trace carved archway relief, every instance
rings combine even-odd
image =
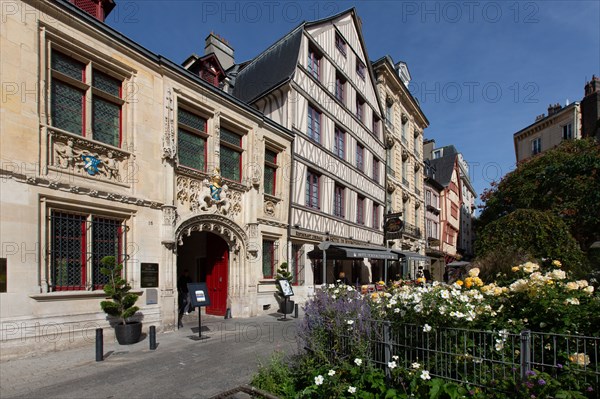
[[[218,235],[226,241],[231,251],[238,253],[248,244],[248,238],[245,232],[235,223],[229,219],[221,215],[213,214],[206,214],[204,215],[196,215],[189,218],[180,223],[175,232],[175,239],[179,245],[183,245],[183,237],[190,236],[193,231],[204,232],[210,232]]]

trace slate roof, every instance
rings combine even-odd
[[[303,22],[289,33],[244,66],[239,68],[231,69],[232,75],[228,75],[234,86],[232,93],[235,97],[246,103],[250,104],[289,81],[293,78],[300,53],[300,47],[303,33],[306,28],[332,21],[346,14],[351,14],[355,20],[360,41],[367,61],[369,59],[366,46],[363,39],[361,24],[356,14],[356,10],[354,7],[319,20]],[[376,87],[371,62],[366,62],[372,84]],[[383,108],[378,100],[379,111],[383,115]]]
[[[300,47],[303,31],[303,24],[293,30],[262,53],[240,70],[235,78],[235,85],[232,94],[243,102],[251,103],[262,96],[288,81],[293,77],[300,52]]]
[[[443,147],[443,156],[439,158],[430,160],[431,166],[435,168],[435,180],[439,183],[444,187],[448,186],[451,180],[454,169],[454,165],[458,152],[454,146],[451,145]]]

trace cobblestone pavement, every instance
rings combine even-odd
[[[115,342],[104,343],[105,361],[95,362],[95,343],[89,342],[85,347],[44,354],[39,356],[0,362],[0,398],[61,398],[206,398],[247,383],[257,369],[259,360],[266,361],[274,350],[281,350],[291,354],[297,351],[296,328],[299,319],[280,321],[274,315],[243,319],[226,319],[208,316],[202,316],[203,335],[210,337],[200,341],[191,339],[198,337],[197,315],[192,314],[184,317],[184,328],[172,333],[157,334],[158,349],[150,351],[148,336],[137,344],[122,346]]]

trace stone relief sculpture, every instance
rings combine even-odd
[[[50,162],[53,167],[70,170],[74,172],[85,172],[88,176],[100,177],[112,181],[121,182],[121,170],[122,164],[128,157],[127,153],[107,148],[97,143],[90,142],[84,139],[79,139],[57,134],[53,134],[52,157]]]
[[[120,179],[119,164],[114,157],[112,151],[109,151],[107,156],[101,158],[102,161],[101,166],[103,166],[100,172],[108,178],[119,181]]]
[[[202,182],[202,186],[194,202],[197,202],[200,210],[204,211],[208,211],[214,208],[219,213],[226,215],[228,214],[231,207],[231,203],[228,197],[228,186],[223,184],[219,168],[216,166],[210,179],[211,180],[206,179]]]
[[[56,166],[63,168],[71,168],[77,166],[75,165],[81,158],[81,151],[75,150],[73,140],[69,139],[66,144],[60,143],[60,147],[59,145],[56,146],[55,153]]]
[[[168,89],[167,94],[165,98],[165,106],[164,129],[162,140],[162,159],[175,160],[177,153],[177,149],[175,141],[174,120],[174,116],[173,97],[170,89]]]

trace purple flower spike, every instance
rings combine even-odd
[[[539,385],[545,385],[546,383],[546,381],[542,379],[539,379],[538,382]]]

